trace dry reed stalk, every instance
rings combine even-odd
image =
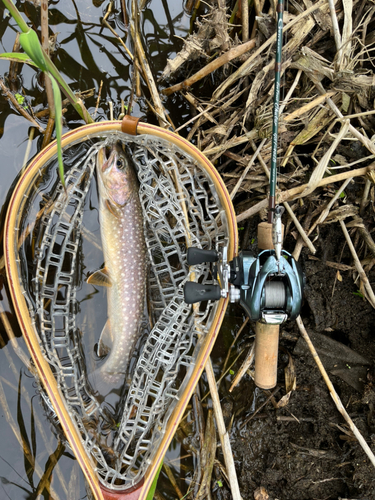
[[[41,498],[42,493],[45,488],[48,490],[49,485],[52,481],[52,474],[58,462],[62,455],[65,450],[65,446],[60,440],[54,453],[49,456],[49,462],[48,466],[45,471],[36,488],[35,494],[35,498],[38,500]]]
[[[216,119],[214,119],[212,115],[200,105],[198,101],[191,93],[187,91],[183,93],[184,98],[195,108],[200,115],[201,116],[206,116],[207,119],[216,125],[219,125]],[[185,127],[189,122],[188,122],[183,125],[174,131],[178,132],[180,129]],[[193,117],[197,119],[197,115]]]
[[[366,299],[367,298],[371,305],[375,308],[375,296],[373,290],[365,272],[358,257],[358,256],[351,239],[349,233],[343,220],[339,220],[340,224],[346,240],[349,248],[352,254],[352,255],[356,269],[364,286],[367,295]]]
[[[276,41],[276,32],[258,49],[257,49],[243,65],[217,88],[213,95],[213,99],[218,99],[229,87],[233,85],[235,81],[242,77],[247,75],[251,69],[252,65],[258,58],[266,48]],[[325,5],[326,0],[321,0],[314,5],[313,5],[284,26],[284,33],[290,29],[294,26],[300,21],[311,14],[318,9]]]
[[[2,78],[0,78],[0,85],[1,89],[4,94],[5,98],[9,100],[18,112],[25,118],[32,123],[34,127],[35,127],[43,134],[45,131],[35,120],[18,102],[14,95],[13,94],[6,86]]]
[[[252,156],[250,161],[244,170],[235,186],[231,192],[230,191],[230,196],[232,200],[236,194],[248,172],[253,165],[265,143],[268,139],[263,139],[258,147]]]
[[[357,139],[373,154],[375,154],[375,144],[373,143],[366,137],[358,131],[355,127],[350,124],[349,129],[353,136]],[[345,119],[341,112],[331,98],[327,97],[327,102],[330,107],[337,117],[341,120]],[[315,80],[311,78],[317,88],[321,94],[327,94],[324,88],[320,82]]]
[[[218,431],[220,439],[230,486],[233,500],[242,500],[240,493],[237,476],[234,464],[233,454],[231,448],[228,432],[226,430],[216,383],[211,361],[209,357],[205,368],[213,405]]]
[[[348,424],[351,430],[373,465],[375,468],[375,457],[373,453],[358,429],[346,411],[338,395],[335,390],[331,381],[318,355],[305,328],[301,317],[299,316],[296,321],[302,336],[306,342],[310,351],[329,390],[331,396],[338,410]]]
[[[315,247],[309,238],[307,234],[300,223],[289,204],[287,202],[283,202],[283,204],[287,211],[289,215],[292,219],[294,224],[300,235],[302,240],[313,254],[317,253],[316,252],[316,248]]]
[[[324,261],[324,262],[320,259],[314,256],[309,256],[309,259],[317,261],[322,262],[327,266],[338,270],[345,271],[349,271],[355,269],[355,267],[340,263],[329,261]]]
[[[10,60],[8,76],[8,80],[10,84],[10,85],[12,89],[12,85],[16,83],[17,81],[19,70],[22,65],[18,62],[15,60]],[[20,52],[21,46],[19,41],[19,37],[20,33],[17,32],[15,40],[12,51],[13,53]]]
[[[131,60],[132,61],[134,62],[134,57],[122,39],[118,34],[112,27],[108,22],[106,19],[107,15],[109,15],[112,4],[110,2],[107,13],[103,19],[102,22],[111,32],[116,38],[122,46]]]
[[[20,172],[22,173],[25,169],[27,165],[29,158],[33,140],[34,140],[35,128],[31,126],[28,138],[27,146],[25,152],[23,163],[22,167]]]
[[[54,100],[51,81],[48,75],[44,72],[44,80],[47,97],[49,113],[49,116],[47,125],[42,144],[42,149],[50,143],[55,120],[55,109]],[[41,0],[41,43],[44,50],[49,57],[49,36],[48,13],[48,0]]]
[[[321,213],[318,218],[311,227],[308,232],[308,236],[309,235],[315,230],[316,226],[324,222],[324,221],[327,217],[333,205],[344,191],[348,184],[352,181],[353,177],[349,177],[351,178],[346,179],[342,186],[337,190],[335,194],[329,202],[326,207]]]
[[[233,380],[232,384],[229,389],[229,392],[232,392],[233,390],[239,383],[251,365],[254,359],[255,351],[255,343],[253,343],[245,359]]]
[[[334,121],[334,118],[327,108],[322,108],[314,116],[309,119],[307,124],[290,143],[286,152],[283,160],[280,166],[284,167],[287,163],[293,151],[295,146],[303,144],[310,140],[314,137],[322,130],[326,128],[330,123]],[[339,99],[337,91],[333,97],[337,100]]]
[[[375,256],[375,243],[370,233],[364,225],[360,224],[357,226],[358,231],[362,237],[368,249],[371,253],[374,258]]]
[[[258,136],[258,130],[252,130],[240,136],[229,139],[227,142],[221,145],[204,149],[203,152],[206,156],[209,156],[224,153],[228,149],[238,146],[247,142],[252,139],[256,139]]]
[[[167,475],[169,480],[171,483],[177,494],[178,498],[183,498],[184,496],[183,494],[179,488],[176,480],[170,467],[164,461],[163,464],[163,468]]]
[[[208,64],[203,68],[193,75],[180,83],[163,90],[162,91],[163,95],[169,96],[173,93],[187,88],[189,87],[211,73],[234,59],[239,57],[255,47],[256,43],[256,39],[252,39],[252,40],[237,46],[231,49],[227,52],[213,61]]]
[[[324,174],[326,171],[328,163],[337,147],[340,143],[347,133],[350,126],[350,121],[346,120],[342,125],[341,129],[339,133],[332,144],[328,149],[318,164],[315,168],[306,187],[301,196],[304,197],[308,195],[314,191],[319,184],[322,179]]]
[[[371,110],[367,111],[343,116],[344,117],[338,120],[344,120],[354,118],[362,117],[375,114],[375,110]]]
[[[301,235],[297,240],[294,250],[292,253],[293,258],[297,261],[298,261],[301,252],[304,246],[304,245]]]
[[[375,163],[369,164],[369,166],[341,173],[342,174],[333,175],[327,178],[323,178],[316,187],[321,187],[328,184],[332,184],[351,177],[363,176],[370,171],[375,170]],[[307,184],[303,184],[303,185],[281,192],[277,194],[277,202],[280,203],[287,200],[292,200],[301,197],[301,194],[307,186]],[[240,214],[236,217],[237,223],[254,215],[268,206],[268,199],[264,199]]]
[[[201,125],[207,121],[209,116],[212,117],[218,114],[222,114],[224,110],[228,109],[245,91],[247,89],[240,89],[236,88],[231,90],[230,94],[226,98],[221,100],[216,103],[210,103],[206,105],[206,109],[191,118],[178,128],[174,131],[179,133],[179,131],[195,121],[200,120],[203,116],[206,120],[201,122]]]
[[[159,124],[161,127],[165,128],[169,126],[168,120],[166,118],[163,106],[160,97],[158,89],[157,89],[153,75],[148,63],[137,27],[138,20],[136,2],[135,0],[132,0],[132,20],[130,24],[130,28],[136,52],[145,77],[145,80],[148,86],[154,105]]]
[[[194,500],[211,500],[211,480],[215,457],[217,444],[216,441],[216,431],[212,411],[210,409],[207,416],[205,433],[201,448],[201,466],[203,473],[199,489],[197,493],[194,497]]]
[[[365,183],[365,187],[364,188],[360,206],[360,208],[359,212],[361,216],[363,215],[367,202],[371,186],[372,186],[372,183],[368,178]]]
[[[246,1],[242,1],[241,3],[242,13],[241,11],[242,17],[242,41],[246,43],[249,39],[249,3]]]
[[[335,8],[335,1],[333,0],[328,0],[329,8],[332,22],[332,26],[335,43],[336,47],[336,51],[339,52],[342,44],[341,40],[341,36],[339,28],[338,21]]]
[[[344,13],[344,21],[341,38],[341,45],[337,59],[338,59],[338,68],[340,72],[347,69],[351,61],[351,57],[350,57],[352,46],[351,42],[353,35],[352,20],[353,4],[353,0],[342,0]]]
[[[288,122],[303,115],[305,113],[311,110],[325,102],[326,98],[334,95],[337,93],[334,91],[330,91],[323,95],[317,97],[310,102],[303,106],[297,109],[293,112],[286,116],[282,118],[284,122]],[[302,70],[298,70],[301,71],[302,73]]]
[[[102,89],[103,85],[103,80],[101,80],[98,92],[98,94],[96,102],[95,110],[93,116],[94,120],[95,119],[99,106],[100,102]]]
[[[223,365],[222,373],[219,380],[217,382],[217,386],[219,390],[220,384],[220,383],[224,375],[226,368],[231,352],[232,349],[243,330],[248,323],[249,321],[249,317],[247,316],[245,320],[242,324],[238,331],[229,348],[228,351],[226,358]]]

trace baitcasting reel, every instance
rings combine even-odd
[[[240,302],[251,320],[269,324],[282,324],[288,319],[294,320],[299,315],[302,301],[303,283],[303,276],[299,265],[291,255],[284,250],[264,250],[256,258],[248,251],[243,251],[229,263],[226,260],[226,255],[222,255],[214,250],[206,250],[190,247],[187,253],[187,261],[190,266],[197,265],[207,262],[215,263],[213,271],[214,276],[219,275],[219,284],[202,284],[194,282],[187,282],[184,287],[184,301],[190,304],[201,301],[214,300],[229,296],[231,302]]]

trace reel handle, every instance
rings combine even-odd
[[[184,288],[184,299],[186,303],[191,304],[202,301],[213,300],[219,300],[221,297],[221,290],[219,285],[202,284],[190,281],[185,283]]]
[[[187,251],[187,262],[189,266],[196,265],[208,262],[217,262],[219,259],[218,251],[214,250],[204,250],[197,247],[189,247]]]

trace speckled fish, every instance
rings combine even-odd
[[[140,325],[144,309],[146,274],[146,252],[143,225],[142,212],[138,194],[139,188],[135,171],[129,159],[119,144],[111,146],[107,159],[105,147],[100,150],[97,157],[97,174],[99,190],[99,217],[105,267],[94,273],[88,278],[88,284],[108,286],[108,319],[100,338],[97,351],[100,356],[109,353],[103,365],[90,375],[90,380],[95,389],[103,396],[123,382],[132,352],[139,335]]]

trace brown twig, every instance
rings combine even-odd
[[[365,272],[362,266],[347,229],[344,221],[340,219],[340,224],[346,240],[353,257],[354,263],[358,273],[364,285],[365,290],[367,295],[367,298],[374,309],[375,307],[375,296],[373,290]]]
[[[255,343],[253,343],[245,359],[233,380],[232,384],[229,389],[229,392],[232,392],[233,390],[239,383],[251,365],[254,359],[255,349]]]
[[[0,85],[2,92],[3,90],[4,95],[12,104],[19,113],[25,118],[29,121],[42,133],[44,133],[44,130],[31,116],[18,102],[16,98],[14,96],[6,86],[2,78],[0,78]]]

